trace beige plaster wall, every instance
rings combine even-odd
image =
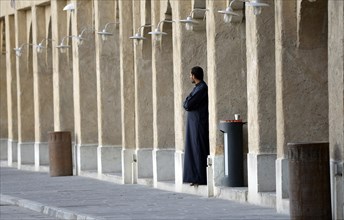
[[[121,131],[122,133],[121,126],[120,83],[119,52],[119,37],[118,24],[109,24],[107,30],[115,35],[110,36],[108,40],[103,42],[100,35],[96,35],[96,60],[97,82],[98,122],[98,138],[99,145],[120,145],[122,140]],[[99,31],[103,30],[108,22],[115,22],[116,20],[115,14],[116,6],[115,1],[94,1],[95,7],[95,29]]]
[[[134,54],[135,88],[135,119],[136,141],[136,148],[153,148],[153,116],[152,93],[152,68],[151,39],[147,32],[151,27],[141,28],[140,33],[147,39],[140,42],[140,44],[134,46]],[[137,28],[143,25],[150,24],[150,12],[151,8],[147,1],[139,2],[133,1],[133,34],[137,33]],[[141,14],[141,16],[136,16],[137,14]],[[135,40],[132,40],[133,45]]]
[[[174,148],[174,113],[173,70],[173,57],[172,34],[172,23],[162,23],[160,29],[168,34],[164,35],[160,44],[153,41],[152,50],[152,65],[153,99],[153,142],[154,148]],[[155,29],[160,20],[171,20],[171,14],[164,14],[168,9],[167,1],[163,1],[159,2],[155,1],[152,4],[152,22],[153,26],[152,30],[156,30]]]
[[[278,157],[282,157],[287,154],[287,142],[294,142],[328,141],[328,103],[327,70],[327,43],[318,44],[314,44],[306,49],[297,48],[298,42],[298,34],[311,34],[311,32],[302,33],[297,31],[297,22],[301,20],[297,18],[296,8],[297,9],[296,2],[290,1],[279,1],[274,3],[276,4],[276,69],[277,133]],[[325,18],[322,22],[326,22]]]
[[[227,8],[227,1],[210,1],[207,6],[210,10],[207,16],[207,34],[208,70],[209,92],[209,117],[210,146],[211,154],[215,155],[219,155],[223,154],[223,136],[218,128],[219,120],[234,119],[234,114],[239,113],[246,122],[247,116],[247,99],[246,76],[246,50],[245,27],[244,23],[225,24],[222,19],[224,17],[217,13],[217,8]]]
[[[54,107],[54,131],[71,131],[74,139],[74,117],[73,94],[73,84],[72,61],[72,57],[68,53],[64,54],[60,53],[58,49],[54,45],[52,48],[53,55],[53,85]],[[67,1],[61,0],[59,1],[52,1],[51,4],[52,37],[59,45],[63,37],[71,34],[69,30],[70,19],[69,21],[70,14],[63,11],[63,7],[67,4]],[[71,45],[69,39],[65,42]]]
[[[93,1],[91,0],[78,1],[78,3],[75,11],[72,15],[72,31],[73,35],[78,36],[86,28],[87,28],[82,36],[86,39],[84,43],[78,46],[77,41],[73,38],[73,85],[74,105],[75,127],[76,138],[78,144],[91,144],[98,143],[97,106],[97,94],[95,53],[95,46],[94,31],[92,31],[92,27],[94,27],[93,8]]]
[[[23,46],[23,53],[21,57],[16,57],[16,64],[17,86],[18,125],[18,142],[34,142],[34,134],[33,130],[34,126],[34,107],[33,103],[34,99],[33,94],[33,81],[32,58],[32,48],[29,46]],[[16,48],[25,43],[32,43],[31,16],[31,11],[16,11],[15,18]]]
[[[11,0],[3,0],[1,1],[0,2],[0,17],[2,17],[6,15],[14,14],[15,13],[15,9],[19,10],[20,9],[26,9],[30,8],[35,5],[45,4],[51,1],[49,0],[16,0],[15,3],[15,7],[14,9],[11,5]],[[54,0],[52,1],[56,1],[58,0]]]
[[[8,139],[13,140],[18,140],[18,127],[17,120],[18,122],[17,111],[17,88],[16,61],[15,54],[12,49],[15,48],[15,23],[14,25],[15,20],[13,15],[8,15],[5,17],[6,39],[6,74],[7,92],[7,96],[8,128]]]
[[[5,19],[1,19],[0,22],[0,32],[1,30],[0,37],[1,35],[0,44],[0,104],[0,139],[7,139],[8,137],[8,126],[7,99],[7,79],[6,75],[7,71],[6,58],[6,45],[4,41],[5,41]]]
[[[186,31],[185,24],[177,22],[174,27],[173,37],[174,53],[173,59],[174,69],[174,80],[175,84],[174,88],[175,98],[175,140],[176,150],[182,151],[184,150],[186,118],[187,114],[183,107],[183,102],[192,90],[194,86],[191,82],[189,75],[190,75],[191,68],[197,65],[202,67],[204,71],[204,79],[208,84],[207,59],[207,52],[206,48],[207,46],[205,22],[204,22],[196,16],[194,16],[195,20],[199,21],[200,25],[195,25],[193,31]],[[178,2],[172,2],[173,16],[173,20],[177,20],[186,19],[186,18],[194,8],[192,1],[180,1]],[[203,15],[204,11],[199,14]],[[198,11],[194,14],[197,15]]]
[[[329,131],[329,138],[331,151],[330,153],[331,159],[342,161],[344,160],[344,1],[329,1],[328,5],[329,17],[329,30],[328,39],[329,43],[328,48],[329,55],[328,60],[328,70],[329,92],[329,122],[330,126]]]
[[[34,49],[33,58],[33,68],[34,90],[34,98],[35,120],[35,142],[48,142],[48,132],[53,130],[53,93],[52,80],[53,76],[52,71],[52,60],[51,41],[47,40],[43,46],[50,45],[49,47],[45,48],[42,53],[37,53]],[[38,44],[44,39],[48,39],[49,30],[50,14],[50,7],[41,7],[33,6],[32,9],[33,21],[32,25],[33,31],[33,44]]]
[[[135,92],[135,88],[134,67],[133,69],[134,61],[133,46],[132,42],[129,38],[132,34],[132,26],[133,22],[132,13],[132,1],[119,1],[119,17],[120,27],[119,31],[120,47],[120,69],[121,91],[121,105],[122,133],[122,144],[123,148],[128,149],[134,149],[135,147]]]
[[[247,67],[247,92],[248,98],[247,102],[248,108],[248,125],[248,141],[250,153],[276,153],[276,109],[275,64],[275,54],[274,1],[264,1],[271,6],[264,8],[262,14],[257,16],[253,14],[253,10],[252,7],[247,7],[246,19]]]

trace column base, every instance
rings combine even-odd
[[[224,161],[224,156],[222,155],[214,155],[212,159],[213,165],[212,163],[213,170],[214,182],[215,186],[226,186],[228,181],[227,180],[226,176],[225,178],[225,173],[224,166],[225,168]]]
[[[175,154],[175,183],[176,191],[178,192],[182,192],[183,190],[183,174],[184,156],[184,152],[180,151],[176,151]]]
[[[135,149],[122,149],[122,178],[123,184],[132,184],[133,182],[133,158],[137,156],[133,156],[136,155]]]
[[[276,154],[261,154],[247,153],[248,175],[248,201],[254,204],[261,205],[269,207],[276,207],[276,200],[274,196],[267,197],[268,193],[263,192],[276,192],[276,170],[275,166],[276,160]]]
[[[35,149],[35,165],[36,169],[39,169],[39,166],[44,165],[46,166],[49,165],[49,147],[47,142],[36,142],[34,147]]]
[[[144,149],[140,149],[136,150],[137,160],[137,177],[140,178],[153,178],[153,163],[152,154],[153,148],[142,148]]]
[[[276,161],[276,208],[277,212],[282,213],[289,214],[289,170],[288,159],[284,158],[278,158]]]
[[[7,149],[7,154],[8,166],[13,166],[13,163],[19,161],[17,160],[18,152],[17,154],[18,146],[18,142],[13,140],[8,139],[10,140],[8,140]]]
[[[19,170],[21,167],[21,165],[34,165],[35,161],[34,150],[35,152],[35,144],[32,142],[19,142],[17,146],[18,168]]]
[[[154,149],[153,152],[153,183],[154,187],[157,187],[157,182],[162,181],[175,181],[175,168],[174,159],[175,149]]]
[[[99,145],[97,149],[97,164],[98,174],[109,173],[121,173],[121,167],[122,161],[121,163],[122,157],[121,153],[122,151],[122,147],[118,145]]]
[[[337,161],[331,160],[330,163],[331,188],[331,194],[332,202],[331,200],[332,206],[332,219],[344,219],[344,167],[344,162],[342,161]]]
[[[86,144],[84,145],[78,145],[76,146],[77,152],[77,163],[76,165],[78,174],[81,174],[82,171],[97,171],[97,148],[98,146],[94,144]]]
[[[6,139],[0,139],[0,160],[8,160],[8,140]]]

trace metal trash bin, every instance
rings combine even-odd
[[[331,210],[331,200],[330,177],[329,148],[329,142],[319,142],[317,143],[288,143],[289,175],[289,187],[290,219],[297,220],[306,219],[319,220],[332,219]]]
[[[220,131],[224,132],[224,146],[225,168],[225,175],[227,178],[227,186],[232,187],[244,187],[244,181],[243,158],[243,125],[247,123],[240,120],[226,120],[224,121],[220,121],[219,126]]]
[[[71,132],[69,131],[60,131],[56,132],[48,132],[49,138],[48,136],[49,152],[49,164],[50,176],[72,176],[73,174],[72,155]]]

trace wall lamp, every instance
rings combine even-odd
[[[103,41],[105,41],[109,38],[108,37],[113,35],[113,33],[107,31],[107,29],[108,25],[113,24],[119,24],[119,22],[110,22],[106,23],[106,24],[103,30],[97,33],[97,34],[101,35]]]
[[[249,6],[254,7],[254,15],[258,15],[261,14],[262,8],[262,7],[266,7],[270,5],[269,4],[263,3],[259,0],[251,0],[250,2],[246,2],[246,6]]]
[[[43,49],[47,48],[45,47],[47,46],[43,46],[43,42],[46,42],[50,40],[50,41],[54,41],[52,39],[48,39],[47,38],[43,39],[37,46],[36,44],[36,49],[37,53],[42,53]]]
[[[157,25],[156,29],[154,31],[147,33],[154,36],[154,40],[157,42],[160,42],[162,39],[162,35],[167,35],[167,33],[166,32],[162,32],[160,29],[160,27],[161,23],[165,22],[169,23],[173,23],[175,21],[171,20],[164,20],[160,21]]]
[[[87,39],[83,37],[83,34],[87,31],[94,31],[94,28],[92,27],[86,27],[82,29],[81,33],[77,36],[74,37],[78,40],[77,41],[78,46],[81,46],[86,39],[87,41]]]
[[[141,40],[145,40],[146,38],[142,36],[140,30],[145,27],[152,27],[152,25],[141,25],[137,30],[137,32],[135,33],[136,34],[128,38],[135,40],[134,41],[135,45],[138,45]]]
[[[196,8],[192,10],[187,18],[183,20],[180,20],[180,22],[185,24],[185,26],[186,30],[191,31],[193,30],[193,26],[194,24],[198,24],[200,22],[193,20],[192,14],[196,11],[204,11],[204,12],[208,11],[208,9],[204,9]],[[203,19],[205,18],[205,14],[204,13],[204,17]]]
[[[27,43],[23,43],[20,47],[16,48],[13,48],[15,51],[17,57],[20,57],[22,54],[22,50],[24,46],[31,46],[34,44]]]
[[[225,10],[222,10],[218,11],[218,13],[223,14],[224,17],[223,18],[225,23],[229,23],[233,21],[232,20],[233,16],[240,16],[239,14],[234,12],[232,6],[232,4],[237,0],[232,0],[229,5]]]
[[[63,11],[69,11],[73,12],[75,9],[75,4],[74,3],[70,3],[66,5],[63,9]]]
[[[67,49],[71,47],[70,45],[64,44],[64,40],[67,38],[72,38],[76,36],[73,35],[69,35],[71,36],[66,36],[62,38],[61,43],[57,46],[55,47],[58,48],[61,53],[66,53]]]
[[[62,37],[61,43],[55,48],[58,48],[59,49],[61,53],[66,53],[67,49],[71,47],[72,46],[68,45],[64,44],[64,40],[67,38],[75,38],[77,41],[78,46],[81,46],[86,38],[83,37],[83,35],[86,31],[91,30],[93,31],[95,29],[91,27],[85,27],[87,28],[83,28],[83,29],[79,35],[77,36],[74,35],[66,36],[63,38]]]

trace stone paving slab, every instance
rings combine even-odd
[[[23,206],[30,204],[35,204],[37,212],[47,213],[54,217],[66,219],[116,219],[121,220],[132,219],[145,220],[143,219],[172,220],[185,219],[189,220],[196,219],[215,219],[248,219],[252,220],[265,219],[289,219],[289,216],[276,213],[274,209],[240,203],[232,201],[215,198],[209,198],[161,190],[141,185],[131,185],[117,184],[99,180],[77,176],[59,177],[50,177],[48,173],[25,171],[7,167],[1,167],[0,172],[1,199],[10,202]]]

